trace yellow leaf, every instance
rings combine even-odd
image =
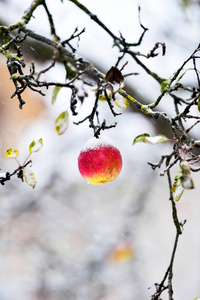
[[[98,100],[103,101],[107,101],[106,97],[103,95],[99,95]]]
[[[30,153],[34,152],[38,152],[42,147],[43,145],[43,141],[41,137],[38,141],[33,140],[29,146],[29,151]]]
[[[128,244],[127,243],[119,246],[113,251],[112,256],[115,261],[124,262],[125,262],[133,258],[134,254],[133,248]]]
[[[129,103],[127,99],[123,97],[117,96],[116,98],[115,105],[122,109],[127,109],[129,107]]]
[[[62,112],[58,117],[55,122],[55,128],[56,132],[60,135],[64,133],[68,126],[68,122],[69,116],[68,111],[64,111],[66,112]]]
[[[18,156],[19,152],[18,150],[11,148],[9,148],[6,152],[6,157],[10,159],[16,158]]]
[[[36,184],[36,181],[34,173],[28,168],[24,168],[23,172],[23,176],[27,184],[31,186],[33,188],[35,188]]]

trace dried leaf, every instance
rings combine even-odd
[[[68,122],[69,116],[68,111],[65,111],[61,113],[58,117],[55,122],[55,128],[56,132],[60,135],[64,133],[66,130],[68,126]]]
[[[17,149],[9,148],[6,152],[6,157],[10,159],[14,159],[18,156],[19,152]]]
[[[114,67],[111,67],[109,71],[106,73],[105,80],[111,83],[116,83],[121,84],[123,82],[124,78],[121,72],[118,68]]]

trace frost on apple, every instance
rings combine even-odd
[[[107,183],[114,180],[119,174],[121,170],[122,166],[122,158],[120,152],[117,148],[115,142],[111,139],[107,137],[100,138],[92,138],[88,140],[81,151],[78,158],[78,167],[80,172],[82,176],[88,183],[97,184],[102,184]]]

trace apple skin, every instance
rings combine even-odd
[[[80,153],[78,159],[78,165],[79,171],[82,176],[88,183],[96,184],[102,184],[107,183],[115,179],[119,174],[121,170],[122,166],[122,158],[120,152],[117,148],[113,140],[107,137],[103,136],[102,138],[92,138],[87,141]]]

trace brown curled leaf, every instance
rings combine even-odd
[[[111,83],[116,83],[121,84],[123,82],[124,78],[120,70],[116,67],[113,67],[113,65],[107,73],[106,72],[105,80]]]

